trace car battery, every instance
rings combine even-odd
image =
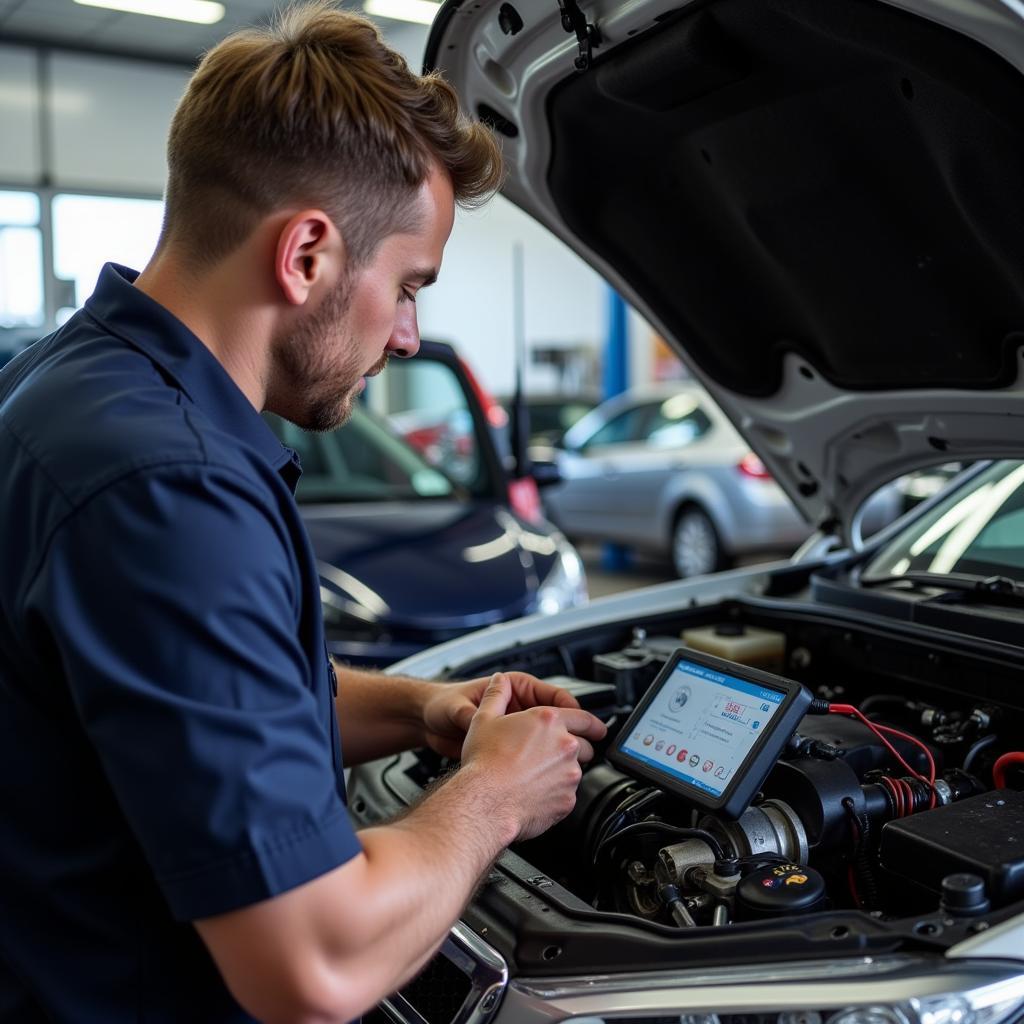
[[[987,895],[996,908],[1024,897],[1024,793],[1003,789],[886,823],[882,829],[879,856],[883,868],[908,882],[916,882],[939,895],[943,878],[950,874],[966,872],[980,876],[985,882]]]

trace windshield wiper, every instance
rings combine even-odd
[[[859,581],[863,587],[875,587],[903,583],[907,583],[914,587],[931,587],[943,589],[944,593],[925,600],[937,603],[968,603],[972,602],[996,604],[1024,605],[1024,585],[1006,576],[995,575],[987,577],[958,573],[943,574],[920,571],[913,571],[898,575],[894,575]]]

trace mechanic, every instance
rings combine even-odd
[[[361,17],[318,4],[288,11],[271,29],[232,35],[204,57],[172,120],[164,227],[156,252],[141,275],[108,263],[93,295],[65,326],[20,354],[0,374],[0,461],[9,479],[0,516],[0,1021],[346,1021],[357,1016],[415,974],[438,947],[491,862],[509,842],[538,834],[572,809],[580,771],[605,728],[565,692],[519,672],[448,685],[336,669],[325,654],[316,563],[292,495],[300,469],[258,414],[266,408],[310,430],[329,430],[344,422],[368,375],[418,350],[415,294],[437,277],[456,206],[485,200],[500,177],[500,154],[489,132],[461,117],[453,91],[436,78],[416,76]],[[400,820],[355,833],[346,812],[341,750],[349,765],[425,744],[461,760],[461,767]]]

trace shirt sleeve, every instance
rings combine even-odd
[[[137,473],[112,485],[73,514],[58,531],[34,585],[31,603],[45,619],[60,658],[73,701],[115,796],[176,918],[188,920],[220,913],[274,896],[344,863],[361,850],[339,791],[332,753],[333,712],[321,658],[311,664],[299,635],[302,607],[295,543],[265,497],[246,479],[228,469],[185,465]]]

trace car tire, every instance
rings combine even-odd
[[[717,530],[711,518],[699,507],[691,505],[682,508],[675,519],[670,544],[671,560],[676,573],[681,579],[715,572],[725,567],[727,562]]]

